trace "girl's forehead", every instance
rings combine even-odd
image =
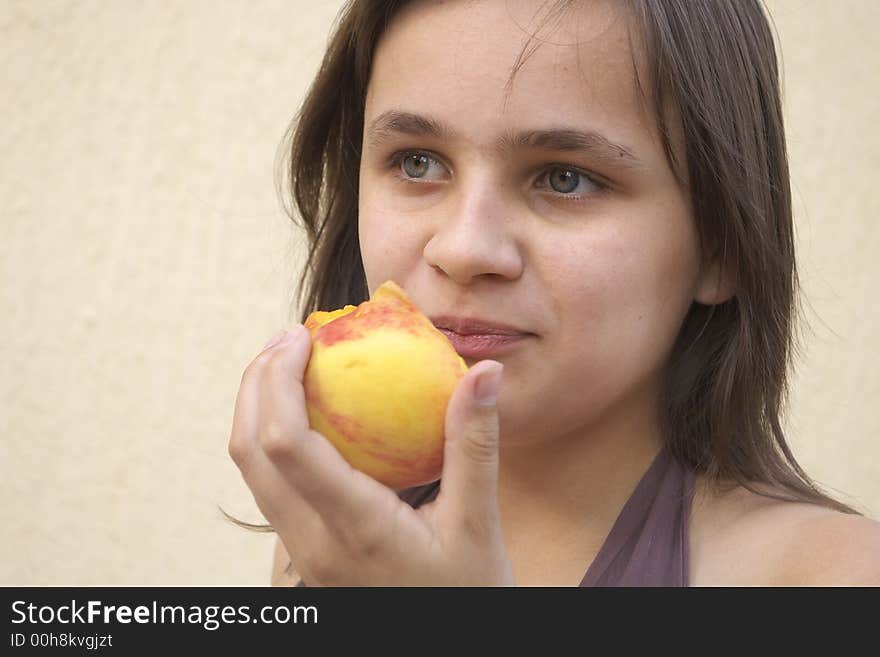
[[[367,121],[389,110],[426,114],[456,128],[456,132],[474,137],[496,135],[500,130],[567,126],[592,130],[600,127],[619,141],[653,140],[654,121],[648,116],[638,90],[629,23],[621,5],[610,2],[572,2],[556,13],[534,13],[541,3],[498,0],[438,2],[431,0],[412,3],[395,16],[377,45],[367,97]]]

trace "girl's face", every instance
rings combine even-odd
[[[688,199],[667,163],[654,119],[639,101],[625,16],[609,3],[583,3],[539,33],[538,46],[506,89],[511,70],[535,24],[530,22],[535,4],[503,0],[474,2],[414,2],[395,17],[377,48],[366,103],[359,200],[359,241],[370,292],[388,278],[400,284],[425,314],[480,318],[507,324],[533,335],[495,359],[506,365],[499,404],[504,441],[539,440],[562,434],[576,435],[615,417],[655,419],[662,370],[690,303],[699,291],[701,272],[700,250]]]

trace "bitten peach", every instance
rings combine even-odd
[[[315,311],[304,322],[312,337],[312,353],[303,379],[309,420],[312,428],[326,437],[351,465],[393,489],[401,489],[434,481],[441,475],[446,407],[454,389],[469,368],[449,341],[410,300],[402,289],[392,281],[385,281],[367,302],[332,311]]]

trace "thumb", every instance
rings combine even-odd
[[[453,513],[469,515],[480,510],[497,513],[497,489],[499,454],[499,422],[496,404],[500,388],[503,365],[496,361],[484,360],[473,366],[458,384],[447,406],[445,421],[445,441],[442,483],[443,496],[447,499]]]

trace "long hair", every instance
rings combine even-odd
[[[858,512],[822,492],[797,463],[785,439],[781,419],[788,392],[788,374],[795,347],[798,281],[795,258],[791,197],[776,51],[769,21],[759,0],[631,0],[625,4],[632,42],[647,64],[647,75],[637,78],[640,92],[653,111],[673,171],[684,172],[702,248],[718,256],[735,275],[735,295],[728,301],[710,307],[693,302],[674,347],[664,386],[663,427],[667,446],[678,459],[713,482],[734,482],[771,497],[817,503],[849,514]],[[366,93],[375,47],[389,22],[407,0],[350,0],[340,12],[319,71],[284,139],[285,157],[278,184],[291,199],[290,218],[305,231],[308,241],[307,259],[296,293],[302,322],[311,311],[357,304],[369,298],[357,233],[358,181]],[[684,162],[676,162],[670,136],[670,121],[677,121],[684,136]],[[547,16],[557,16],[572,2],[556,2]]]

